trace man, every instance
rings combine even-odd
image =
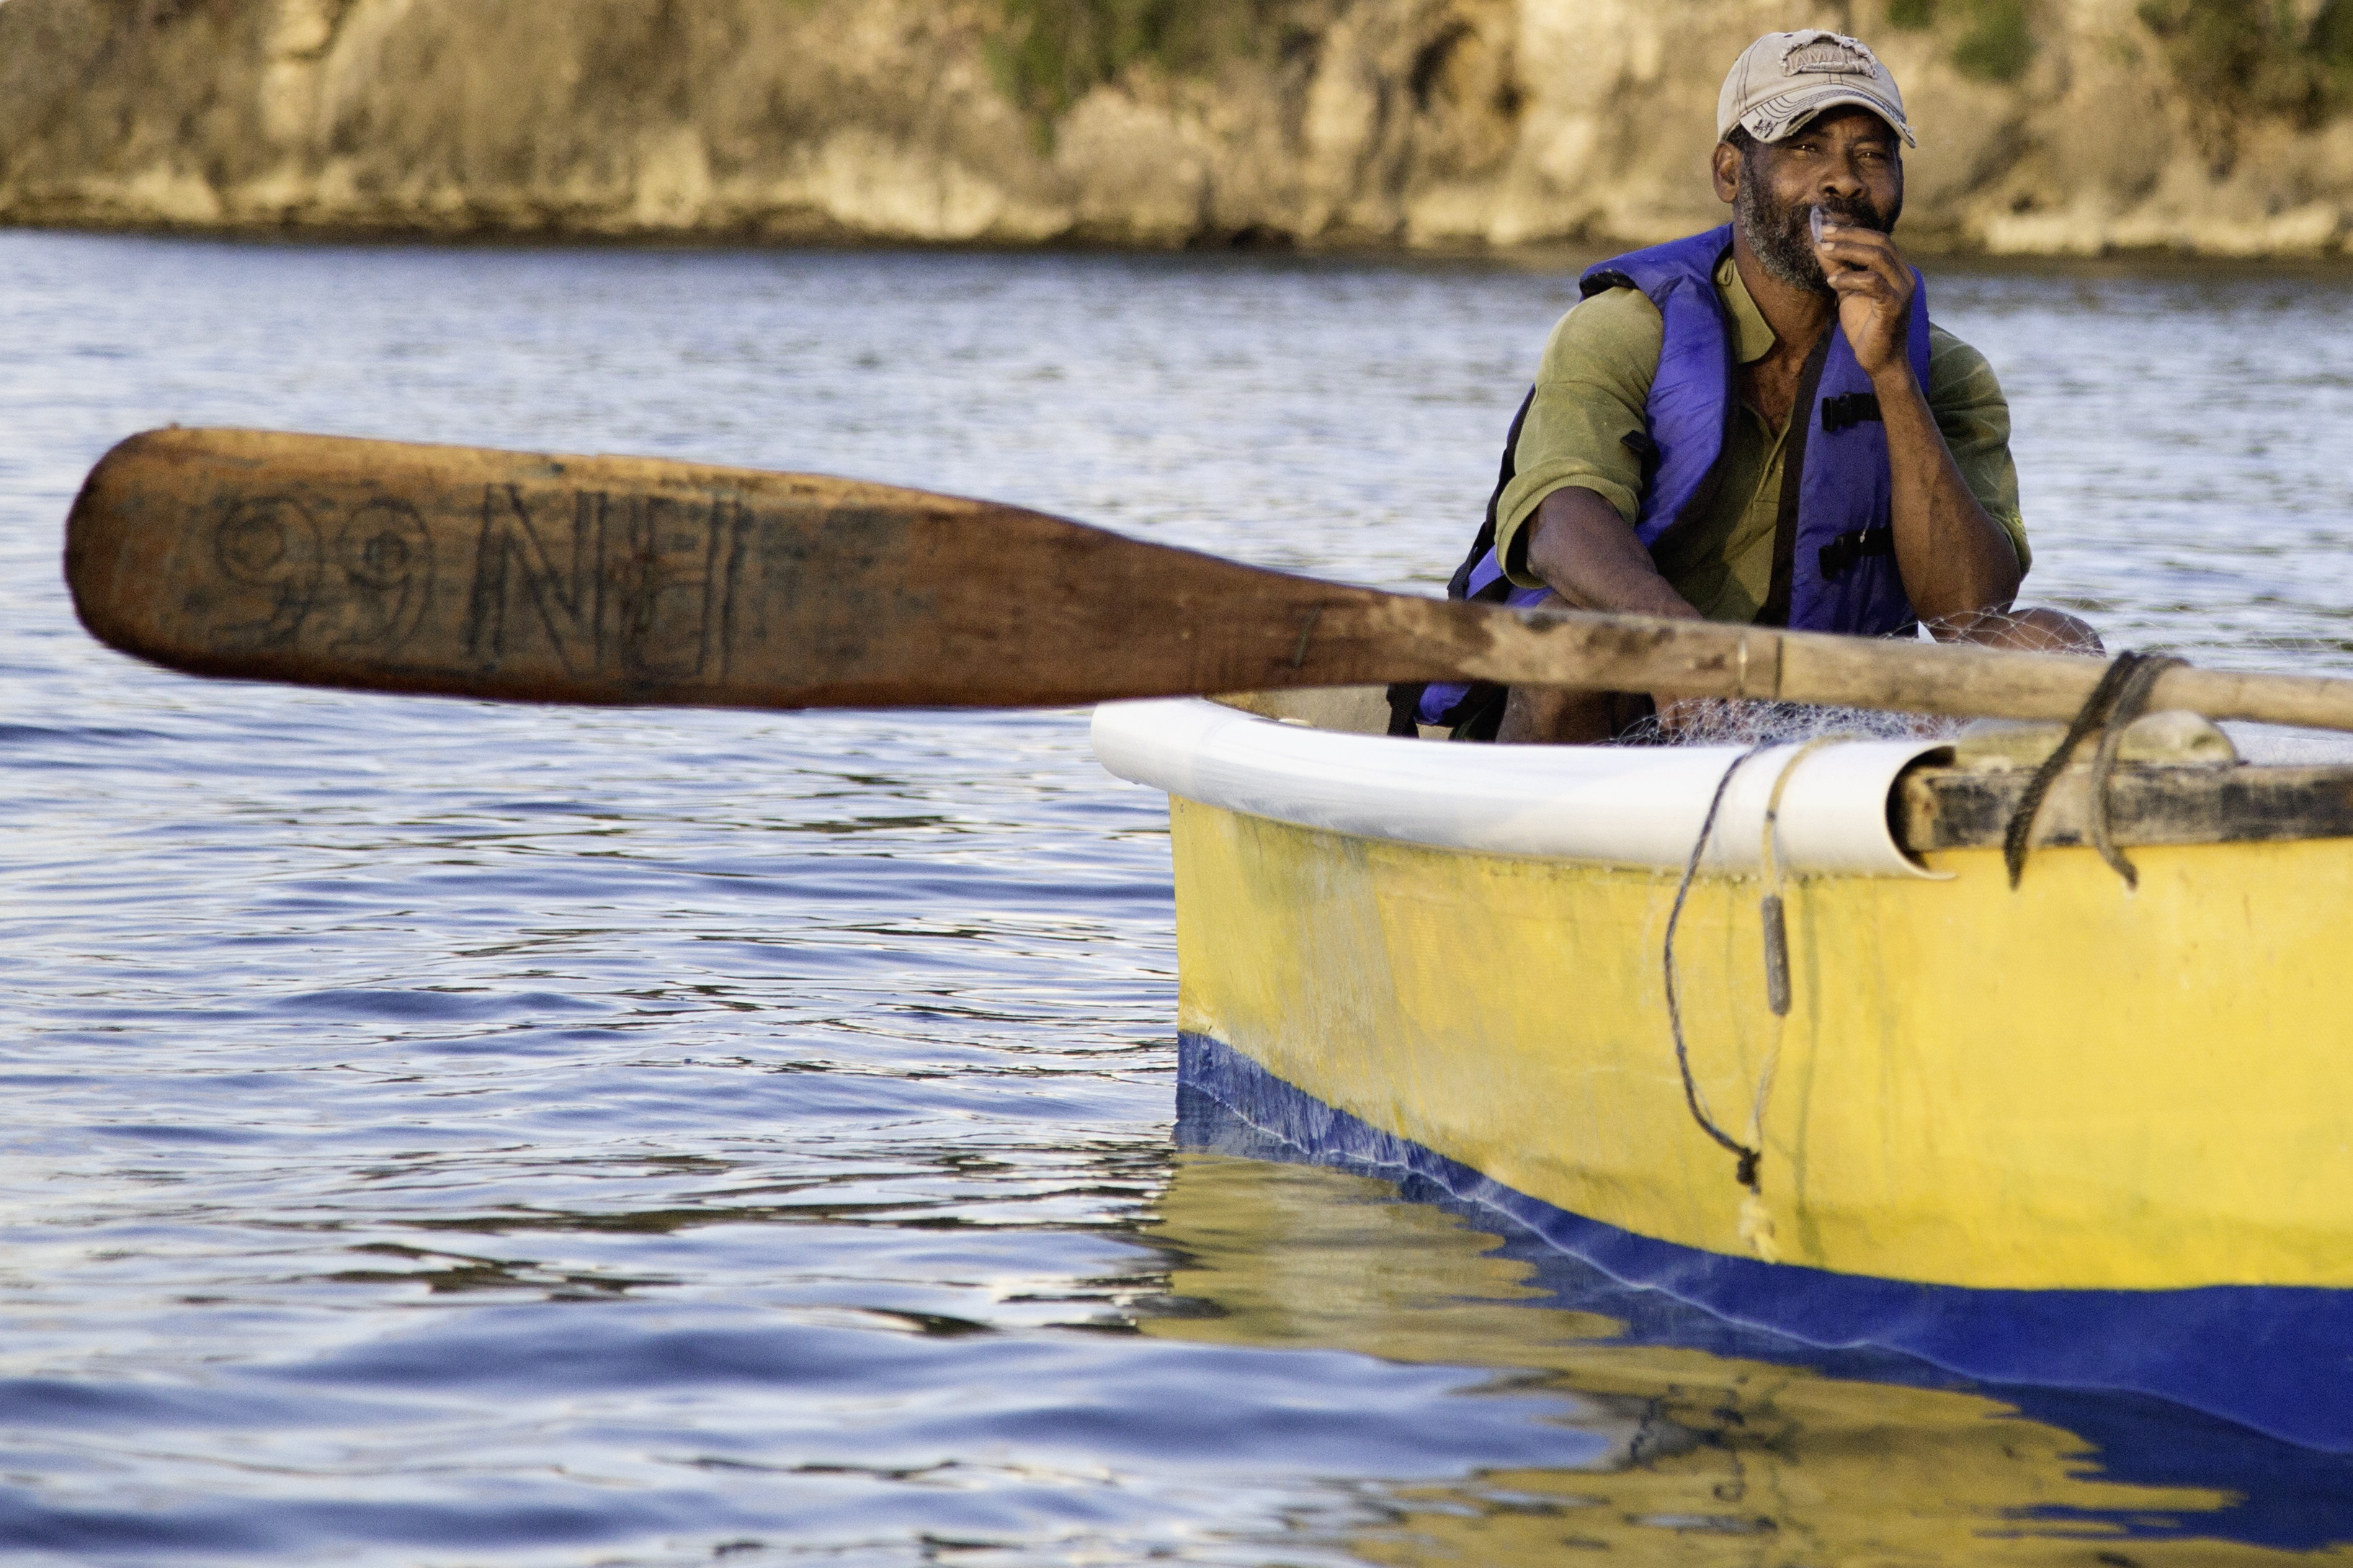
[[[1863,44],[1838,34],[1809,29],[1761,37],[1736,60],[1720,93],[1713,184],[1735,214],[1731,226],[1601,263],[1583,275],[1584,300],[1555,328],[1535,384],[1514,425],[1487,521],[1449,593],[1480,599],[1883,636],[1927,623],[1936,634],[2042,648],[2097,646],[2087,626],[2052,610],[2004,616],[2028,563],[2003,394],[1984,357],[1928,321],[1924,288],[1889,237],[1903,207],[1902,145],[1914,142],[1894,79]],[[1605,741],[1651,710],[1642,695],[1460,686],[1394,691],[1398,724],[1446,723],[1461,738],[1531,742]]]

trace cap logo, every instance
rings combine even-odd
[[[1781,57],[1784,74],[1794,75],[1803,73],[1875,74],[1881,67],[1867,47],[1854,40],[1834,35],[1821,34],[1792,45]]]
[[[1805,122],[1840,105],[1849,104],[1875,112],[1906,144],[1918,144],[1905,120],[1901,96],[1894,79],[1867,44],[1820,27],[1763,35],[1741,53],[1725,79],[1717,103],[1719,137],[1742,127],[1758,142],[1777,142]]]

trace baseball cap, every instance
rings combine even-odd
[[[1905,117],[1900,91],[1892,75],[1862,42],[1825,29],[1766,34],[1747,47],[1735,62],[1722,87],[1718,110],[1719,141],[1737,124],[1761,142],[1778,142],[1832,105],[1855,105],[1879,115],[1912,146],[1917,142]]]

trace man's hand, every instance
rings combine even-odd
[[[1840,323],[1861,368],[1877,384],[1888,375],[1910,379],[1906,345],[1915,280],[1888,235],[1872,229],[1827,220],[1816,247],[1828,283],[1837,296]]]

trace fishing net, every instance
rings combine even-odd
[[[1943,716],[1745,699],[1698,698],[1675,702],[1624,730],[1616,743],[1634,745],[1756,745],[1761,742],[1797,742],[1834,735],[1885,739],[1943,738],[1957,734],[1971,721]],[[2098,636],[2088,624],[2057,610],[2031,608],[2011,612],[1988,612],[1924,623],[1915,637],[2013,650],[2097,656],[2104,651]]]
[[[1883,739],[1943,739],[1957,735],[1976,720],[1757,700],[1702,698],[1681,700],[1622,731],[1615,744],[1748,746],[1840,736]],[[2074,614],[2049,607],[2033,606],[1924,622],[1915,637],[1997,648],[2102,658],[2114,654],[2091,625]],[[2168,641],[2131,639],[2137,652],[2175,654],[2211,668],[2265,668],[2309,673],[2353,673],[2353,641],[2309,637],[2234,638],[2225,645],[2176,645]],[[2353,762],[2353,735],[2231,722],[2224,725],[2245,761],[2271,763]]]

